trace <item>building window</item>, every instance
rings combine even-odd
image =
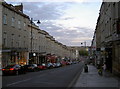
[[[3,17],[3,24],[7,24],[7,15],[6,13]]]
[[[13,26],[14,28],[15,24],[15,19],[16,18],[12,17],[12,22],[11,26]]]
[[[113,6],[115,6],[115,2],[114,1]]]
[[[13,40],[12,38],[11,47],[13,47]]]
[[[18,40],[18,47],[20,47],[20,43],[19,45],[20,42]]]
[[[24,21],[24,31],[26,31],[26,23]]]
[[[18,46],[20,49],[21,45],[21,36],[19,34],[18,39]]]
[[[24,43],[24,48],[26,48],[26,40],[25,42],[26,36],[24,36],[24,41],[23,45]]]
[[[3,38],[3,44],[5,47],[6,42],[6,38]]]
[[[20,41],[16,42],[17,47],[19,47],[19,42]]]
[[[11,34],[12,39],[11,46],[12,47],[14,47],[14,34]]]
[[[26,42],[24,40],[24,48],[26,48]]]
[[[7,46],[7,34],[8,33],[4,32],[3,39],[3,45],[6,46]]]
[[[21,26],[21,21],[19,19],[18,23],[18,27],[20,30]]]
[[[108,6],[109,8],[110,6],[110,2]]]

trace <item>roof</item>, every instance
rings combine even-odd
[[[29,16],[28,16],[22,12],[15,9],[15,8],[16,7],[11,4],[5,3],[7,2],[2,2],[2,5],[12,11],[13,11],[22,16],[29,19]]]

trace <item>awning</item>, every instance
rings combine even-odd
[[[2,50],[2,52],[11,52],[11,50]]]

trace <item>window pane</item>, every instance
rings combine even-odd
[[[21,21],[19,19],[18,24],[18,28],[20,29],[21,28],[20,24],[21,26]]]
[[[7,16],[6,13],[3,17],[3,24],[7,24]]]
[[[15,18],[13,16],[12,18],[12,22],[11,26],[14,26],[15,22]]]

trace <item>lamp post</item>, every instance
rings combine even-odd
[[[86,47],[86,41],[84,42],[81,42],[81,45],[84,43],[85,49]]]
[[[38,24],[42,23],[38,20],[33,20],[33,19],[32,17],[30,21],[31,27],[31,47],[30,56],[30,60],[35,54],[35,52],[33,56],[33,45],[32,42],[33,44],[33,35],[32,26],[34,22],[32,21],[37,21],[37,25]]]

